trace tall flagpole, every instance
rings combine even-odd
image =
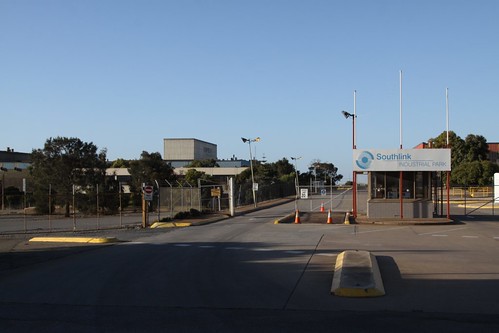
[[[399,188],[400,210],[400,218],[402,219],[404,218],[403,199],[403,171],[399,171]],[[400,70],[400,77],[399,81],[400,89],[400,149],[403,149],[403,145],[402,126],[402,70]]]
[[[352,185],[353,189],[352,194],[352,202],[353,214],[354,220],[357,216],[357,173],[354,169],[352,177]],[[357,149],[356,148],[356,91],[355,89],[353,94],[354,100],[354,113],[352,121],[353,141],[353,150]]]
[[[357,137],[356,130],[356,96],[356,91],[355,89],[353,93],[354,101],[354,114],[353,118],[354,126],[354,139],[353,144],[355,150],[356,148]]]
[[[448,88],[446,88],[446,137],[447,149],[449,146],[449,103]]]
[[[400,149],[404,148],[403,147],[402,127],[402,70],[400,70]]]
[[[449,105],[448,88],[446,88],[446,148],[450,148],[449,135]],[[450,219],[450,177],[451,175],[449,171],[447,171],[446,183],[447,191],[447,219]]]

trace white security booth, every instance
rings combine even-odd
[[[354,172],[368,173],[368,185],[367,218],[433,218],[432,178],[434,173],[438,171],[450,172],[451,168],[451,149],[402,149],[390,150],[368,149],[354,149],[353,156],[353,162]]]

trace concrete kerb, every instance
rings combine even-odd
[[[375,256],[368,251],[352,250],[347,250],[338,255],[334,270],[334,274],[331,289],[331,293],[337,296],[348,297],[376,297],[385,295],[385,292],[378,265]]]
[[[390,218],[368,218],[364,216],[359,216],[356,218],[350,217],[350,223],[360,224],[360,225],[364,224],[389,225],[440,225],[456,223],[453,219],[441,218],[408,218],[402,219],[398,217]]]

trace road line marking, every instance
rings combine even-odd
[[[480,238],[477,236],[468,236],[466,235],[461,237],[466,238],[474,238],[472,239]]]
[[[321,256],[325,256],[330,257],[337,256],[337,254],[329,253],[316,253],[316,255]]]
[[[388,229],[384,228],[385,229],[380,229],[364,231],[355,231],[350,234],[357,234],[372,233],[376,232],[389,231],[403,229],[407,228],[407,226],[402,226],[404,227],[397,227]]]
[[[464,228],[459,228],[447,230],[443,230],[443,231],[448,232],[462,230],[469,228],[467,227],[462,227]],[[417,234],[420,236],[426,235],[430,235],[435,233],[437,232],[427,232],[429,233],[425,233]]]
[[[289,251],[285,251],[285,253],[290,254],[304,254],[305,252],[306,251],[291,250],[287,250]]]
[[[189,247],[193,245],[189,244],[184,244],[180,243],[178,244],[174,244],[174,246],[179,247]]]
[[[448,237],[448,235],[442,234],[434,234],[431,236],[436,237]]]
[[[273,251],[273,249],[267,248],[254,248],[256,249],[252,249],[252,251],[260,252],[264,252]]]

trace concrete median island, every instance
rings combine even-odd
[[[386,295],[376,258],[374,255],[367,251],[353,250],[349,250],[343,252],[338,255],[334,271],[334,275],[331,289],[331,293],[337,296],[350,297],[374,297]]]

